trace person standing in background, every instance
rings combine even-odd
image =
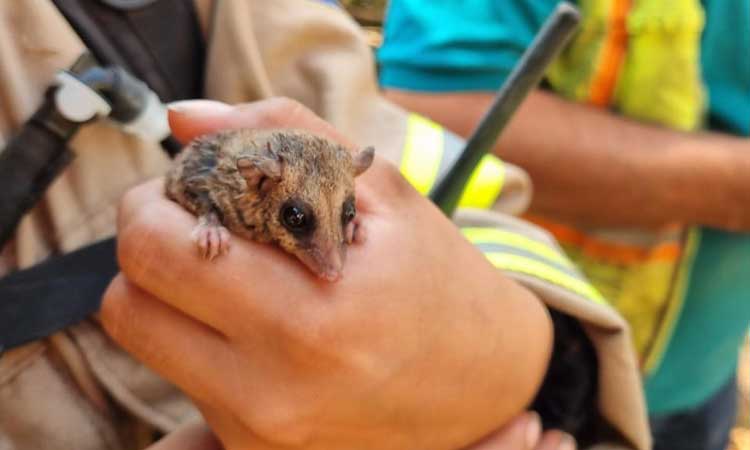
[[[552,232],[603,295],[628,319],[643,369],[656,449],[725,449],[735,416],[735,374],[738,349],[750,316],[750,235],[750,151],[750,4],[741,0],[605,0],[576,2],[584,17],[579,32],[548,72],[543,86],[528,98],[494,149],[498,156],[529,171],[536,189],[529,216]],[[385,21],[384,42],[378,53],[381,85],[387,98],[408,109],[421,113],[465,137],[471,132],[502,83],[557,2],[550,0],[473,0],[468,2],[391,0]]]

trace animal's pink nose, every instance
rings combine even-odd
[[[338,281],[342,276],[342,274],[345,256],[343,249],[334,247],[325,252],[323,260],[322,269],[320,277],[330,282]]]
[[[329,270],[320,274],[320,277],[324,279],[329,282],[335,282],[341,279],[342,278],[342,274],[341,270]]]

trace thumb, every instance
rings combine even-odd
[[[196,137],[225,128],[229,128],[227,123],[234,109],[233,107],[221,102],[210,100],[184,100],[168,104],[168,117],[169,123],[173,136],[181,142],[186,143]]]
[[[540,439],[542,430],[541,421],[537,413],[533,412],[527,412],[520,415],[502,428],[494,432],[478,443],[467,448],[464,450],[531,450],[535,449]]]

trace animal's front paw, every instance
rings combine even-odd
[[[358,216],[354,216],[356,217],[346,226],[345,233],[345,237],[347,244],[361,244],[365,242],[366,236],[366,231],[361,220]]]
[[[212,260],[216,257],[228,252],[229,248],[230,234],[228,230],[220,224],[215,214],[209,214],[200,217],[198,223],[192,232],[191,237],[197,245],[200,254],[204,259]]]

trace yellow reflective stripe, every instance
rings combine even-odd
[[[569,290],[578,294],[596,303],[607,305],[603,297],[588,283],[580,279],[575,278],[538,261],[523,256],[504,253],[486,253],[485,256],[494,266],[500,269],[526,274],[542,279]]]
[[[417,114],[409,114],[407,121],[407,129],[400,170],[410,183],[423,195],[427,195],[436,182],[438,176],[441,172],[441,165],[445,151],[446,142],[444,129],[436,123]],[[505,171],[502,161],[492,155],[487,155],[481,161],[470,177],[459,202],[459,207],[470,207],[484,209],[490,208],[500,194],[504,183]]]
[[[693,227],[688,232],[683,252],[683,257],[677,270],[677,275],[673,283],[673,287],[662,323],[657,329],[655,338],[651,346],[643,353],[643,372],[648,375],[652,373],[660,366],[670,339],[671,339],[679,315],[682,310],[692,267],[702,238],[702,233],[699,228]]]
[[[566,267],[574,267],[570,260],[561,253],[550,247],[542,243],[529,238],[520,234],[494,228],[466,227],[461,230],[468,240],[475,244],[484,243],[493,243],[502,244],[521,249]]]
[[[407,132],[401,163],[401,172],[407,179],[422,195],[426,195],[435,183],[438,173],[444,145],[444,136],[442,127],[426,118],[415,114],[408,115]]]
[[[484,209],[488,209],[494,204],[502,189],[504,181],[505,171],[502,160],[491,155],[486,155],[472,174],[459,202],[459,207],[468,207]]]

